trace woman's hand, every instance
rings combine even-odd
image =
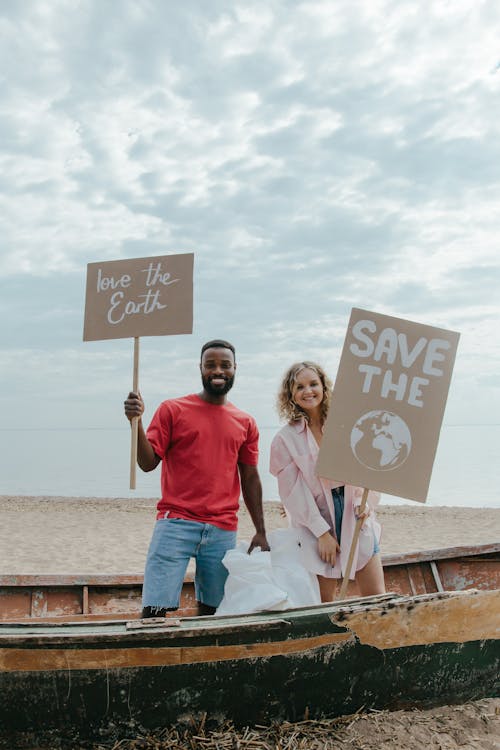
[[[364,510],[361,514],[360,511],[360,505],[354,505],[354,512],[356,520],[363,520],[361,525],[363,528],[365,522],[371,514],[371,509],[368,503],[366,503]]]
[[[340,547],[337,541],[330,532],[326,532],[319,537],[318,538],[318,552],[320,557],[323,562],[328,563],[333,566],[335,565],[337,553],[340,551]]]

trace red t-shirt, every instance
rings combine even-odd
[[[197,395],[193,394],[181,398],[164,401],[156,411],[146,433],[155,452],[162,460],[162,497],[157,506],[159,519],[165,516],[208,523],[227,530],[236,530],[240,491],[238,462],[254,466],[258,464],[258,428],[253,418],[230,403],[219,405],[207,403]]]

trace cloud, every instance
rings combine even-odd
[[[0,309],[8,324],[1,333],[6,381],[23,388],[24,398],[42,389],[51,404],[70,403],[70,382],[82,406],[71,406],[72,421],[100,421],[102,404],[114,389],[128,388],[129,342],[81,343],[86,264],[97,261],[183,252],[195,252],[195,334],[145,342],[142,374],[153,399],[198,387],[197,352],[204,340],[220,334],[236,341],[242,357],[235,396],[269,422],[277,381],[289,361],[311,355],[335,371],[352,305],[463,331],[455,382],[460,391],[482,382],[474,398],[486,398],[495,386],[497,320],[499,163],[498,128],[498,36],[500,12],[492,2],[420,5],[380,0],[356,3],[304,2],[167,4],[154,0],[115,3],[34,0],[2,9],[2,123],[0,127]],[[7,421],[17,420],[9,398],[4,403]]]

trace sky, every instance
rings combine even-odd
[[[1,428],[115,428],[123,425],[123,400],[132,385],[132,340],[82,341],[87,263],[194,252],[194,327],[191,335],[142,338],[139,381],[149,417],[161,399],[199,390],[199,350],[205,340],[222,336],[236,345],[239,372],[230,400],[253,414],[262,426],[278,424],[274,403],[280,377],[291,362],[305,358],[317,360],[335,376],[351,309],[357,307],[459,332],[461,337],[445,415],[447,424],[500,424],[500,268],[500,6],[496,0],[356,0],[233,2],[190,0],[4,0],[0,7],[0,311]]]

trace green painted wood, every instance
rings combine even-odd
[[[103,653],[102,664],[92,669],[48,669],[39,671],[2,671],[0,655],[0,726],[6,731],[75,727],[82,734],[97,735],[112,723],[126,731],[131,722],[150,728],[208,715],[209,720],[231,719],[236,725],[274,721],[332,717],[367,708],[390,708],[437,705],[499,695],[500,640],[481,639],[463,643],[431,643],[382,650],[359,642],[341,622],[333,623],[331,618],[347,608],[369,612],[400,607],[403,615],[433,597],[437,603],[455,597],[479,600],[481,595],[470,592],[462,595],[446,594],[410,598],[385,596],[276,613],[219,618],[188,618],[178,627],[127,632],[125,623],[55,627],[0,625],[0,654],[10,653],[31,656],[65,648],[76,653],[91,648]],[[134,666],[134,658],[145,649],[173,650],[212,647],[265,645],[277,648],[297,643],[299,639],[306,639],[305,647],[298,652],[191,663],[146,667]],[[130,655],[130,664],[119,668],[106,667],[106,653],[115,649]],[[306,640],[330,635],[346,636],[343,641],[307,648]]]
[[[230,719],[238,725],[284,720],[300,720],[306,715],[317,719],[351,713],[362,708],[390,708],[437,705],[499,695],[499,641],[459,644],[437,644],[384,651],[354,643],[320,648],[311,653],[262,659],[154,668],[8,674],[2,676],[0,696],[0,722],[4,730],[18,730],[75,727],[85,733],[96,734],[109,723],[133,721],[150,728],[208,715],[212,719]]]

